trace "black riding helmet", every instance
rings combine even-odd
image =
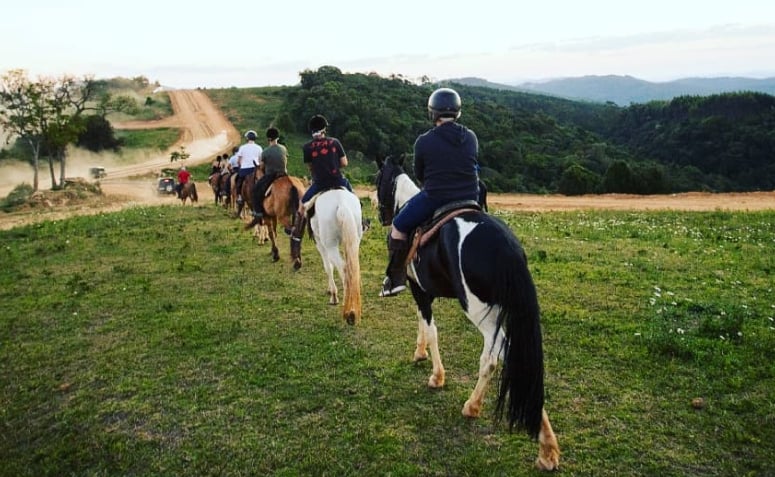
[[[274,127],[271,127],[267,129],[266,133],[266,137],[271,140],[276,139],[278,139],[280,135],[278,129]]]
[[[310,133],[313,133],[324,130],[329,125],[325,117],[321,115],[314,115],[309,121],[308,126]]]
[[[428,100],[428,106],[429,118],[434,122],[440,118],[452,118],[456,119],[460,117],[461,111],[461,101],[460,97],[456,91],[450,88],[439,88],[432,93]]]

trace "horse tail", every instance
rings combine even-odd
[[[198,196],[196,187],[195,183],[192,182],[191,185],[191,191],[192,201],[194,202],[198,202]]]
[[[537,439],[541,426],[544,397],[544,373],[540,313],[536,289],[528,268],[525,253],[514,237],[509,239],[516,241],[515,258],[497,260],[493,283],[494,300],[500,307],[497,318],[498,328],[505,331],[505,340],[503,348],[503,365],[501,371],[496,409],[496,417],[501,418],[505,408],[510,430],[516,427],[525,430],[532,438]]]
[[[295,220],[296,212],[299,208],[300,204],[300,198],[301,196],[297,187],[289,180],[290,186],[289,199],[288,203],[289,209]]]
[[[362,314],[361,285],[361,279],[359,257],[360,234],[358,228],[362,225],[357,223],[353,212],[343,205],[339,205],[337,212],[337,217],[342,235],[342,243],[345,261],[343,283],[344,292],[343,315],[348,324],[355,324],[359,322]]]

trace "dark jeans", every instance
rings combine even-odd
[[[353,191],[352,187],[348,180],[344,177],[339,178],[339,184],[329,187],[324,188],[318,186],[316,182],[313,182],[309,187],[303,196],[301,200],[302,203],[309,201],[314,195],[325,190],[333,189],[335,188],[344,187],[351,192]]]
[[[393,220],[393,226],[400,232],[407,234],[427,220],[431,218],[434,212],[439,208],[447,204],[460,200],[476,200],[477,196],[463,197],[452,199],[442,200],[429,197],[425,191],[422,190],[414,196],[404,205],[399,213]]]

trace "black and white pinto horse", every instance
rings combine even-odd
[[[500,220],[486,213],[473,209],[459,214],[441,226],[435,236],[420,248],[407,266],[410,288],[418,309],[418,331],[414,361],[427,360],[429,348],[432,361],[432,373],[428,382],[429,387],[438,388],[444,386],[445,372],[439,355],[438,336],[432,312],[432,303],[436,297],[456,298],[470,321],[479,329],[484,339],[476,386],[463,407],[462,414],[468,417],[476,417],[480,415],[486,389],[498,365],[502,361],[495,415],[500,418],[506,413],[510,429],[520,428],[539,441],[539,453],[535,465],[542,470],[558,469],[560,450],[544,406],[544,375],[542,341],[537,293],[528,268],[524,250],[512,231]],[[379,170],[376,181],[380,218],[383,225],[390,225],[398,210],[420,190],[403,170],[403,157],[392,156],[378,162]]]

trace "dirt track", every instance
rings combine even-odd
[[[240,134],[202,91],[197,90],[169,91],[174,114],[170,117],[156,121],[115,123],[115,129],[131,129],[172,127],[181,128],[181,137],[171,149],[128,165],[109,168],[108,178],[100,183],[105,196],[85,203],[59,205],[34,211],[8,214],[0,213],[0,229],[8,229],[19,225],[46,220],[56,220],[70,216],[115,211],[135,205],[180,204],[173,196],[157,196],[153,189],[153,180],[134,180],[129,178],[144,175],[156,175],[165,167],[176,167],[184,163],[193,165],[211,161],[214,157],[240,142]],[[775,191],[766,192],[721,194],[693,193],[650,196],[615,194],[572,197],[552,195],[490,194],[488,198],[492,209],[531,211],[547,211],[593,209],[632,210],[679,210],[696,211],[719,210],[775,210]],[[170,152],[182,146],[191,155],[187,160],[174,163],[170,163]],[[200,204],[211,204],[211,193],[206,183],[197,183],[200,194]],[[370,190],[360,188],[358,195],[369,196]],[[5,196],[12,187],[6,186],[0,193]]]

